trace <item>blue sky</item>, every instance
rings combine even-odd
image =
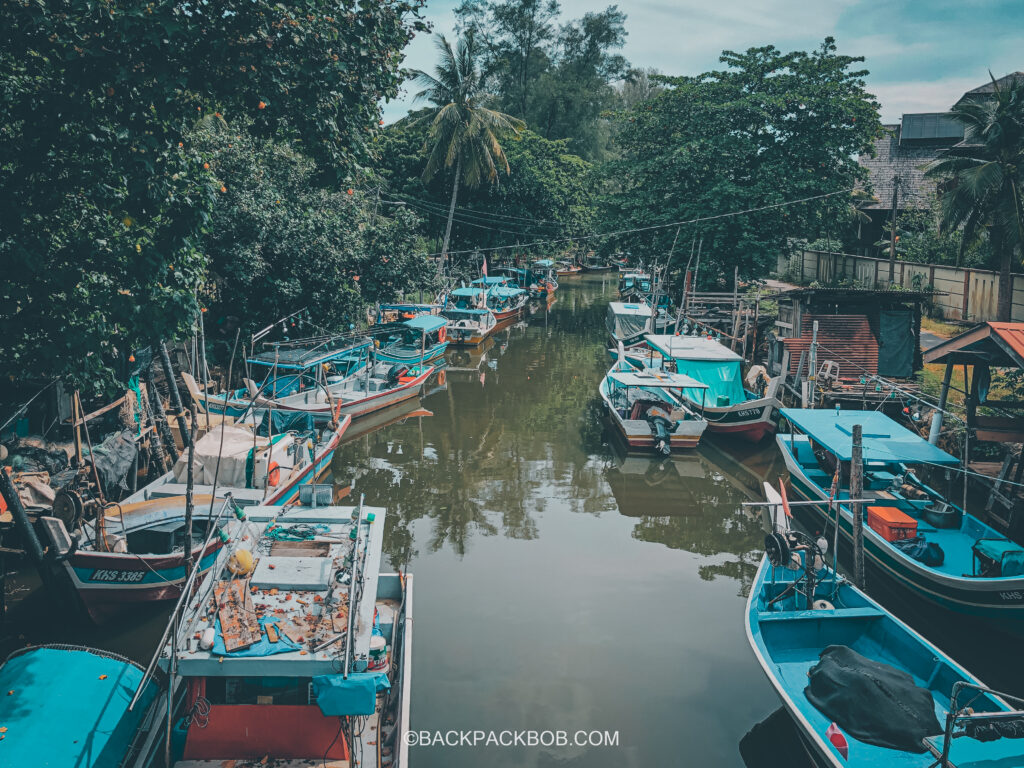
[[[773,44],[784,51],[813,49],[826,35],[835,37],[841,53],[866,56],[868,90],[881,102],[883,122],[895,122],[903,112],[945,111],[964,91],[987,81],[989,69],[997,76],[1024,69],[1024,0],[741,0],[622,0],[616,4],[626,13],[628,38],[622,52],[634,66],[653,67],[666,74],[696,74],[717,67],[719,51]],[[452,11],[459,0],[428,0],[426,15],[434,30],[451,36],[454,23]],[[421,35],[407,47],[405,66],[430,70],[436,58],[430,35]],[[609,4],[580,0],[561,0],[563,19],[572,19]],[[402,99],[384,106],[388,123],[403,116],[413,101],[410,87]]]

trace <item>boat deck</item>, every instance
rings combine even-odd
[[[287,653],[274,648],[271,655],[250,655],[220,654],[199,648],[195,635],[216,623],[217,614],[205,606],[186,615],[182,636],[185,646],[178,654],[178,671],[185,676],[254,676],[307,677],[336,673],[347,616],[348,583],[338,579],[353,548],[350,537],[356,507],[291,508],[256,506],[245,509],[249,522],[245,535],[256,541],[257,564],[247,583],[257,621],[275,626],[280,637],[295,647]],[[363,578],[362,593],[367,597],[359,602],[353,650],[356,672],[365,667],[373,627],[383,540],[384,508],[362,507],[358,573]],[[307,532],[313,537],[299,541],[287,540]],[[316,650],[322,644],[333,639],[335,644]]]

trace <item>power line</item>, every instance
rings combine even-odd
[[[456,211],[470,213],[477,215],[501,219],[509,219],[533,223],[548,224],[565,228],[565,223],[560,221],[528,218],[490,212],[484,212],[473,209],[457,206]],[[405,201],[412,201],[441,207],[446,209],[447,207],[435,201],[429,201],[398,193],[388,193]]]
[[[743,210],[648,226],[587,235],[572,236],[508,245],[447,251],[447,256],[515,249],[525,249],[533,247],[580,241],[586,241],[608,237],[614,237],[653,231],[733,217],[805,203],[838,195],[852,193],[854,187],[785,202],[771,204]],[[419,254],[426,258],[445,255],[444,252]]]
[[[538,233],[527,229],[511,230],[490,226],[495,222],[489,222],[482,224],[467,219],[465,214],[455,213],[452,217],[454,222],[490,231],[519,236],[548,236],[549,233]],[[435,209],[421,204],[403,201],[414,209],[424,214],[444,219],[448,218],[448,211],[444,209]],[[513,224],[506,224],[506,226],[516,226]]]

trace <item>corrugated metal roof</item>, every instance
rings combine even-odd
[[[950,113],[917,113],[903,115],[899,139],[901,144],[907,141],[936,140],[961,140],[964,135],[964,125],[953,118]]]
[[[979,325],[926,351],[923,356],[924,363],[986,364],[998,367],[1013,367],[1024,368],[1024,323],[1002,322],[988,322]]]

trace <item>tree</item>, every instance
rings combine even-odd
[[[732,274],[736,265],[744,275],[761,276],[792,238],[819,224],[829,198],[783,206],[778,204],[852,189],[865,174],[855,157],[870,150],[879,125],[876,101],[864,90],[864,71],[853,68],[863,59],[837,55],[834,41],[828,37],[816,51],[783,53],[772,46],[722,54],[726,68],[693,77],[655,77],[666,90],[616,115],[616,141],[622,156],[606,165],[605,219],[610,230],[656,225],[665,227],[642,238],[609,239],[603,246],[609,251],[625,249],[648,260],[664,259],[676,230],[671,223],[709,217],[719,217],[692,226],[682,234],[703,239],[701,262],[711,274]],[[747,211],[741,216],[720,215]]]
[[[963,230],[960,255],[986,231],[991,248],[999,264],[1000,278],[997,306],[998,320],[1011,320],[1012,298],[1011,268],[1014,256],[1024,244],[1024,198],[1021,193],[1024,174],[1024,79],[1015,79],[1001,86],[993,77],[993,91],[990,96],[961,102],[952,109],[952,117],[964,125],[964,140],[932,163],[927,171],[927,175],[946,179],[939,196],[943,227]]]
[[[595,169],[591,164],[570,152],[568,140],[550,141],[527,129],[521,132],[517,140],[506,142],[504,148],[510,171],[498,181],[461,195],[454,215],[449,248],[456,250],[467,250],[556,238],[593,231],[595,214],[593,188]],[[440,174],[426,184],[421,175],[427,159],[423,148],[430,126],[416,113],[389,126],[378,139],[376,146],[380,157],[377,167],[391,198],[403,200],[421,216],[424,233],[440,241],[447,221],[449,188]],[[473,265],[478,269],[480,261],[478,256]]]
[[[433,274],[416,234],[417,220],[411,211],[399,208],[379,209],[375,197],[354,189],[336,190],[316,184],[321,169],[287,141],[255,138],[236,126],[233,131],[207,130],[194,140],[228,188],[214,212],[201,245],[210,256],[211,300],[215,323],[226,315],[237,315],[248,330],[307,307],[317,330],[340,333],[359,321],[364,303],[394,301],[402,291],[433,287]]]
[[[427,182],[443,169],[453,169],[452,189],[439,269],[447,257],[453,217],[460,183],[474,189],[485,179],[493,183],[498,177],[499,167],[508,173],[509,165],[499,139],[509,133],[517,135],[525,126],[522,121],[501,112],[485,107],[482,103],[485,94],[478,50],[471,30],[459,39],[456,52],[442,34],[437,36],[437,46],[441,56],[433,76],[417,69],[413,73],[416,82],[425,88],[415,98],[427,98],[434,106],[429,115],[430,126],[427,140],[428,158],[422,176]]]
[[[303,142],[330,179],[345,179],[367,161],[367,144],[378,129],[380,99],[395,94],[402,79],[400,51],[418,28],[420,0],[365,3],[335,16],[318,0],[303,0],[285,7],[269,0],[156,0],[146,3],[113,4],[102,0],[12,0],[0,4],[0,94],[6,118],[0,122],[0,259],[5,279],[0,294],[0,367],[23,377],[60,378],[91,393],[115,390],[131,348],[185,334],[196,316],[196,295],[205,278],[206,257],[199,240],[227,187],[190,139],[197,121],[222,123],[246,116],[256,134]]]

